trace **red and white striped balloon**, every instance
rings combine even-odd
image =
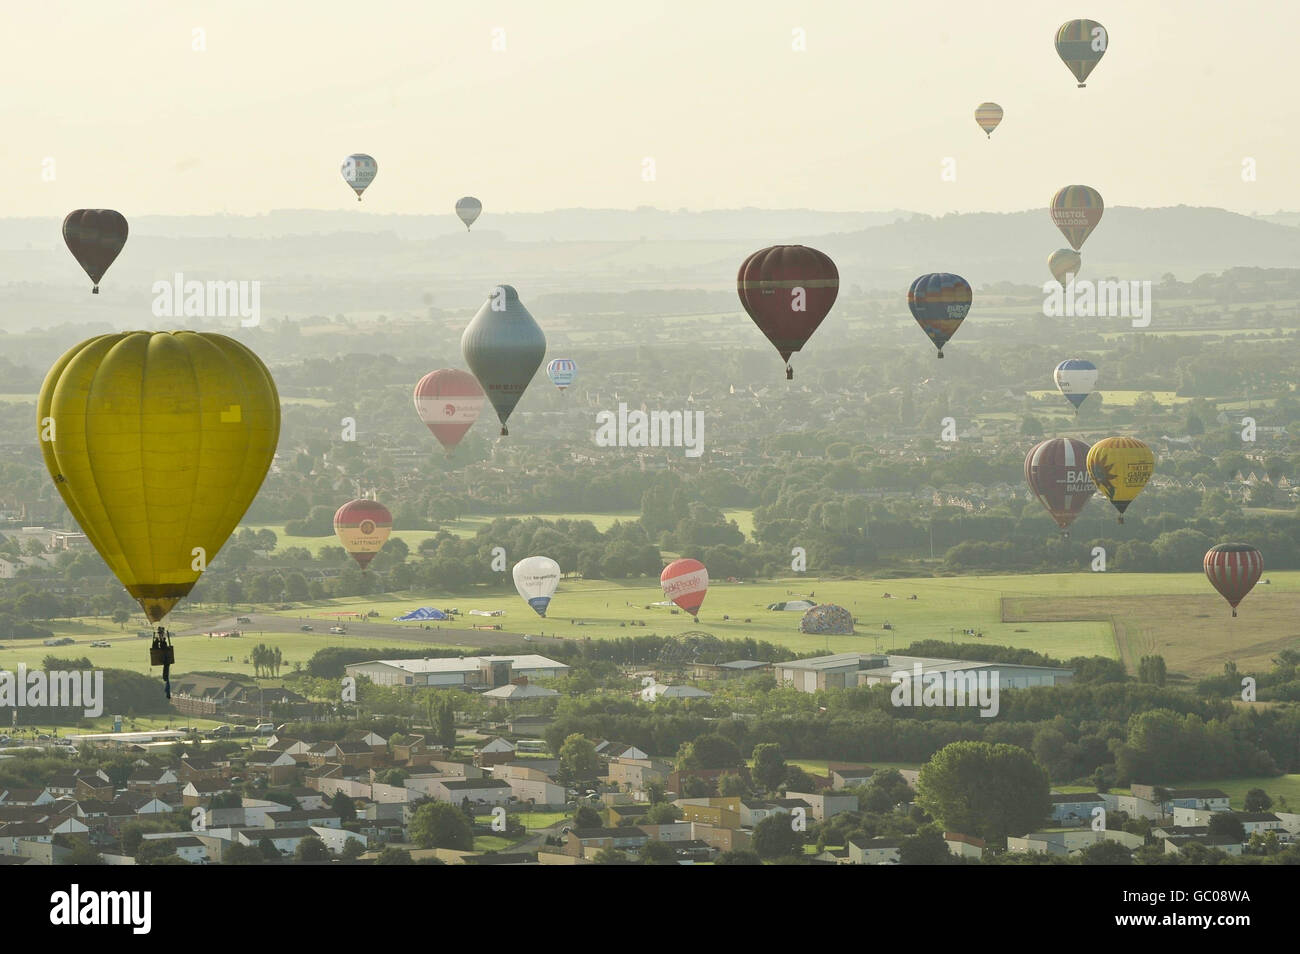
[[[1204,559],[1204,571],[1210,582],[1232,607],[1232,617],[1237,616],[1236,608],[1240,602],[1250,591],[1259,579],[1263,569],[1262,553],[1255,547],[1238,543],[1219,544],[1206,552]]]

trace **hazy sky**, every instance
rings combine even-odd
[[[1286,0],[1085,0],[947,0],[782,2],[582,0],[453,3],[320,0],[225,0],[221,3],[44,1],[5,4],[0,66],[7,108],[0,156],[11,184],[0,214],[60,216],[75,207],[115,207],[129,216],[151,213],[255,213],[277,208],[354,208],[361,212],[447,212],[463,193],[481,197],[486,213],[575,207],[912,209],[933,213],[1044,207],[1057,187],[1078,181],[1098,188],[1109,206],[1214,205],[1247,212],[1300,208],[1295,62],[1300,5]],[[1053,50],[1055,29],[1076,16],[1099,20],[1109,30],[1110,48],[1082,91]],[[338,168],[350,151],[375,155],[380,174],[358,207]],[[972,115],[984,99],[1002,104],[1006,119],[988,142]],[[1257,160],[1257,182],[1242,182],[1244,157]],[[940,180],[944,157],[956,159],[956,182]],[[806,30],[807,52],[792,51],[793,29]],[[642,180],[643,158],[654,157],[656,180]],[[195,27],[206,33],[206,52],[192,50]],[[44,158],[54,159],[54,182],[41,179]],[[505,52],[492,50],[496,27],[504,31]]]

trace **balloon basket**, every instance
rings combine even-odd
[[[174,646],[163,628],[160,626],[150,648],[150,666],[171,666],[175,661]]]
[[[508,436],[508,432],[507,428],[503,425],[500,432],[500,436]]]
[[[786,369],[786,380],[793,380],[793,370],[791,366],[787,365]]]
[[[937,358],[939,359],[943,359],[944,355],[942,351],[937,352]]]
[[[95,285],[92,289],[92,294],[99,294],[99,289],[98,285]]]

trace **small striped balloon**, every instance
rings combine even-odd
[[[1204,571],[1210,582],[1232,607],[1232,616],[1237,617],[1236,607],[1251,590],[1262,574],[1263,561],[1261,552],[1255,547],[1238,543],[1228,543],[1215,546],[1206,552],[1204,559]]]

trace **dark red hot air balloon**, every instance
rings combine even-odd
[[[92,293],[99,294],[99,283],[106,271],[122,250],[128,236],[127,220],[117,211],[105,209],[78,209],[65,216],[62,229],[65,242],[76,259],[94,283]]]
[[[1261,576],[1263,568],[1262,553],[1255,547],[1239,543],[1228,543],[1214,546],[1206,552],[1203,564],[1205,574],[1211,583],[1232,607],[1232,616],[1237,617],[1237,605],[1251,590]]]
[[[1026,457],[1024,467],[1026,480],[1031,490],[1067,537],[1069,527],[1095,492],[1095,486],[1088,472],[1086,461],[1089,448],[1088,443],[1072,438],[1055,438],[1040,442],[1032,448]]]
[[[790,356],[801,349],[830,311],[838,294],[839,277],[835,264],[827,255],[813,248],[797,245],[780,245],[763,249],[750,255],[741,265],[737,277],[737,293],[746,312],[776,348],[786,362],[787,379],[793,379],[793,370],[789,363]]]

